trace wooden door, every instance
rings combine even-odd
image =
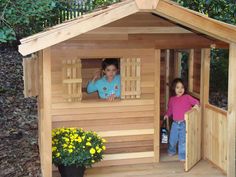
[[[201,160],[201,114],[200,110],[192,109],[185,114],[186,128],[186,154],[185,171],[188,171]]]

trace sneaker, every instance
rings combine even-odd
[[[171,156],[175,156],[175,154],[168,153],[168,156],[173,157]]]

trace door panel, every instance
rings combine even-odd
[[[185,114],[186,128],[186,154],[185,171],[188,171],[201,160],[201,114],[200,110],[192,109]]]

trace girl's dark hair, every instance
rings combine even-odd
[[[119,69],[119,64],[118,59],[114,58],[109,58],[102,61],[102,70],[105,70],[108,66],[113,65],[118,69]]]
[[[176,88],[177,83],[181,83],[183,85],[184,89],[184,94],[187,94],[188,90],[187,92],[187,87],[183,80],[180,78],[176,78],[172,81],[171,88],[171,94],[172,96],[176,96],[175,88]]]

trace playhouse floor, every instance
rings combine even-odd
[[[176,161],[168,162],[162,162],[154,165],[154,164],[129,165],[123,166],[104,167],[100,167],[89,169],[86,170],[86,174],[85,177],[226,177],[226,175],[222,173],[222,171],[216,168],[211,164],[206,161],[202,160],[195,167],[190,170],[190,172],[184,172],[183,167],[183,163],[181,162]],[[59,173],[55,172],[54,171],[53,176],[54,177],[60,177]]]

